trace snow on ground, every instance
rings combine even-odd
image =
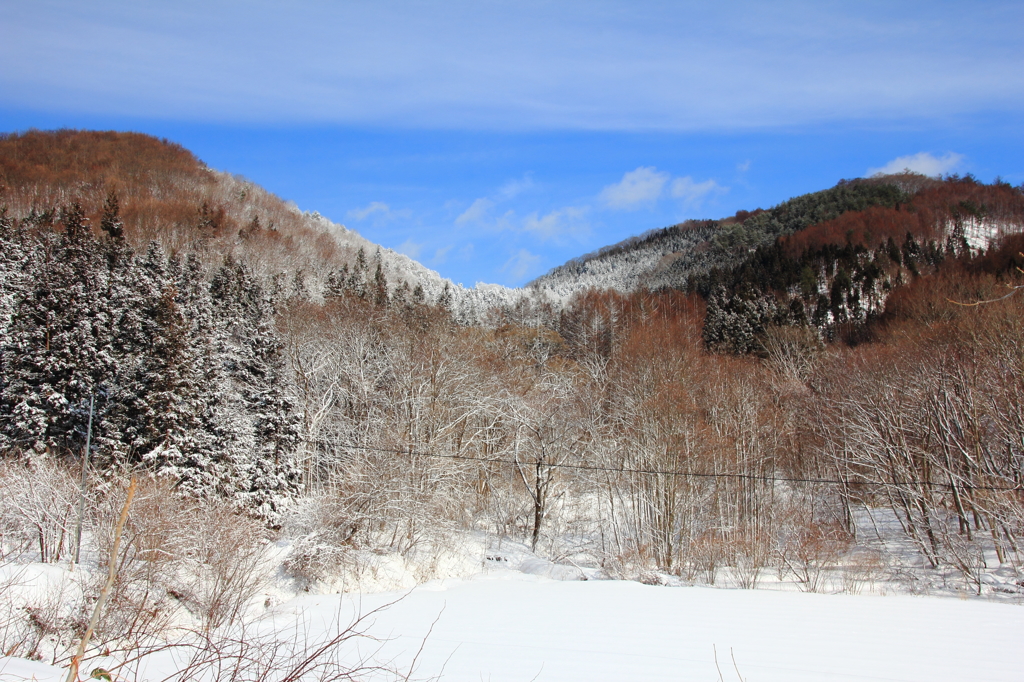
[[[392,662],[400,669],[408,669],[422,643],[423,650],[412,678],[475,682],[642,680],[719,680],[715,652],[724,680],[737,680],[732,655],[743,679],[753,682],[969,681],[1018,681],[1024,679],[1024,607],[986,601],[903,596],[828,595],[758,590],[650,586],[628,581],[559,581],[504,569],[493,569],[468,580],[433,581],[407,592],[364,595],[303,595],[273,608],[261,622],[261,628],[285,633],[298,624],[311,633],[330,632],[330,624],[399,600],[374,616],[368,633],[384,640],[375,658]],[[0,659],[0,680],[61,680],[60,670],[21,660]],[[163,667],[166,662],[149,669],[153,679]],[[379,646],[364,641],[363,654]]]
[[[1003,236],[1021,231],[1021,225],[982,218],[968,217],[953,221],[948,221],[945,228],[946,234],[962,234],[970,247],[975,250],[987,249]]]
[[[422,678],[439,674],[451,681],[606,680],[716,680],[715,649],[725,679],[736,679],[730,649],[745,680],[807,682],[875,680],[987,681],[1024,679],[1024,609],[1012,605],[932,598],[828,595],[689,587],[659,587],[619,581],[560,582],[500,571],[473,580],[429,583],[416,589],[378,616],[371,632],[391,639],[380,652],[405,667],[435,620],[415,676]],[[338,612],[340,597],[322,596],[299,599],[287,605],[315,618]],[[398,594],[362,596],[363,611],[388,602]]]
[[[245,636],[311,644],[328,639],[352,621],[381,607],[359,626],[371,637],[348,642],[341,657],[349,667],[368,658],[402,672],[414,668],[411,680],[437,679],[454,682],[495,682],[636,680],[785,682],[948,681],[1024,681],[1024,616],[1019,572],[987,552],[977,585],[949,569],[928,569],[890,510],[857,511],[858,546],[841,566],[831,567],[816,589],[846,594],[807,593],[794,574],[765,568],[755,590],[735,589],[739,582],[729,567],[720,569],[715,587],[686,585],[679,576],[651,574],[665,586],[612,580],[599,568],[556,563],[540,557],[523,544],[477,532],[450,538],[443,548],[419,555],[362,557],[338,582],[303,585],[279,570],[253,602]],[[77,598],[86,583],[86,565],[72,573],[64,565],[8,564],[0,575],[18,596],[40,604]],[[67,671],[30,661],[0,658],[0,681],[62,682]],[[181,667],[166,652],[152,656],[137,680],[163,680]],[[272,563],[280,565],[293,547],[287,541],[269,545]],[[867,571],[853,571],[857,554],[867,552],[874,560]],[[382,673],[366,680],[397,679]],[[447,578],[424,582],[431,574]]]
[[[22,659],[4,657],[0,657],[0,680],[11,681],[63,682],[67,675],[67,671],[39,662]]]

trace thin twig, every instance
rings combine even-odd
[[[718,662],[717,655],[717,650],[715,644],[713,644],[713,649],[715,665],[719,675],[719,682],[724,682],[724,678]]]
[[[741,675],[736,662],[734,653],[732,647],[730,647],[730,655],[732,659],[736,673],[740,682],[745,682],[744,678]]]

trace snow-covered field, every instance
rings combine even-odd
[[[110,668],[121,682],[300,680],[340,679],[311,675],[289,678],[280,671],[356,623],[350,636],[320,659],[332,671],[379,666],[352,679],[496,682],[634,680],[788,682],[860,681],[995,682],[1024,681],[1024,607],[1020,571],[988,555],[972,581],[949,568],[929,569],[888,510],[856,513],[859,543],[849,555],[808,584],[791,571],[765,567],[754,589],[738,589],[744,582],[734,568],[722,567],[713,586],[690,585],[680,576],[646,572],[643,582],[610,579],[603,568],[550,562],[521,543],[476,532],[449,538],[442,549],[421,557],[365,553],[335,583],[297,581],[282,568],[295,547],[288,539],[265,545],[270,571],[260,589],[250,597],[241,623],[214,632],[204,650],[186,647],[149,653],[135,670],[114,666],[139,652],[88,659],[81,678],[86,679],[95,666]],[[39,609],[41,619],[50,621],[82,601],[103,569],[95,555],[72,572],[67,565],[9,561],[0,570],[0,632],[10,644],[14,615]],[[278,674],[217,675],[181,673],[192,655],[207,656],[209,651],[238,652],[238,640],[252,645],[248,660],[278,664]],[[63,682],[67,670],[15,658],[0,658],[0,681]],[[187,642],[203,629],[181,608],[165,641]],[[66,661],[73,639],[59,645],[50,638],[35,649],[37,657]],[[431,564],[435,576],[456,576],[428,581],[423,564]],[[855,559],[863,554],[876,559],[865,568]]]
[[[940,682],[1024,680],[1024,606],[978,600],[903,596],[809,594],[787,591],[650,586],[628,581],[558,581],[499,568],[466,580],[433,581],[408,592],[365,595],[303,595],[272,608],[257,626],[261,631],[294,632],[295,627],[314,637],[331,632],[332,625],[395,601],[368,620],[365,631],[381,641],[363,640],[346,654],[353,662],[368,655],[408,672],[422,647],[411,678],[494,682],[632,680],[719,680],[732,680],[800,682],[894,680]],[[27,661],[0,658],[0,680],[63,680],[66,671]],[[169,673],[170,660],[156,656],[142,678],[160,680]]]

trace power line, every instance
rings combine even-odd
[[[919,486],[951,489],[955,486],[950,483],[911,480],[877,481],[844,481],[840,479],[786,477],[735,473],[711,473],[597,466],[580,464],[558,463],[541,463],[543,467],[612,473],[625,473],[713,479],[723,478],[769,482],[809,483],[862,486]],[[484,463],[493,463],[522,466],[526,463],[508,459],[489,457],[476,457],[454,454],[446,454],[380,447],[355,445],[345,445],[343,448],[393,454]],[[984,486],[965,484],[959,484],[962,490],[1008,491],[1024,492],[1024,486]]]

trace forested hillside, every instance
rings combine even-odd
[[[546,559],[618,577],[756,586],[769,572],[808,590],[858,590],[882,581],[894,590],[1019,594],[1024,583],[1024,309],[1020,188],[954,177],[941,181],[909,176],[850,183],[728,221],[671,228],[604,255],[631,258],[648,244],[667,244],[701,266],[681,269],[674,288],[582,289],[563,304],[535,292],[477,300],[473,320],[455,310],[453,287],[433,294],[371,247],[343,238],[244,181],[210,172],[180,147],[143,137],[63,131],[0,139],[3,216],[0,226],[0,477],[3,556],[61,562],[72,552],[75,484],[88,440],[92,459],[86,536],[102,543],[121,481],[135,472],[152,502],[130,525],[133,568],[120,576],[118,613],[135,627],[159,629],[159,615],[186,611],[215,624],[238,616],[186,578],[194,560],[213,575],[264,537],[287,543],[284,571],[307,589],[386,583],[382,566],[398,564],[419,580],[458,573],[471,535],[492,548],[515,542]],[[176,514],[221,528],[234,549],[220,554],[171,517]],[[564,268],[559,279],[598,266],[600,256]],[[30,646],[11,639],[4,650]]]
[[[327,291],[347,287],[364,297],[370,288],[387,286],[389,298],[446,305],[460,321],[476,322],[492,307],[514,305],[525,293],[490,284],[466,289],[402,254],[381,247],[314,212],[305,213],[244,178],[209,169],[190,152],[169,141],[131,133],[62,130],[51,132],[34,131],[0,136],[0,204],[11,218],[58,222],[57,212],[75,202],[94,231],[101,219],[108,196],[113,194],[118,200],[125,241],[134,251],[145,251],[152,240],[180,260],[194,255],[207,270],[221,266],[226,256],[244,264],[271,284],[277,297],[300,296],[321,300]]]
[[[895,177],[905,186],[917,186],[893,206],[875,205],[863,210],[848,210],[798,231],[787,231],[770,242],[760,244],[740,262],[731,266],[715,266],[706,272],[691,276],[688,286],[709,299],[705,339],[713,348],[738,352],[763,352],[763,338],[770,327],[811,326],[828,339],[841,334],[848,342],[866,338],[872,322],[895,313],[899,305],[889,305],[890,294],[902,298],[902,288],[927,275],[960,290],[947,292],[950,297],[969,302],[981,294],[971,288],[975,277],[983,272],[1002,277],[1022,266],[1024,218],[1024,197],[1019,189],[1006,184],[983,185],[972,178],[949,178],[943,181]]]
[[[646,233],[573,260],[534,281],[534,285],[566,296],[590,287],[628,292],[640,287],[655,290],[663,288],[685,288],[689,282],[713,269],[720,269],[742,262],[750,250],[772,242],[777,238],[837,217],[848,211],[861,211],[873,206],[892,206],[906,199],[907,177],[893,176],[866,180],[844,181],[834,188],[794,198],[768,210],[740,211],[734,216],[721,220],[692,221]]]

